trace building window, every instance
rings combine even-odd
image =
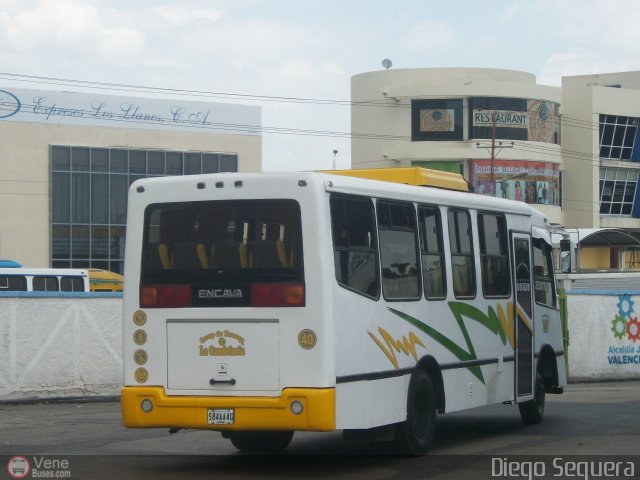
[[[634,158],[634,148],[636,136],[637,136],[639,119],[631,117],[610,115],[605,115],[601,114],[599,120],[600,158],[624,161],[628,161],[632,160],[639,161],[640,158]]]
[[[600,170],[600,214],[605,215],[631,215],[632,211],[638,178],[640,170],[603,167]]]
[[[155,150],[51,146],[51,265],[55,268],[99,268],[123,274],[128,188],[134,180],[150,177],[238,171],[238,155],[209,152],[182,152]]]

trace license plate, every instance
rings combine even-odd
[[[213,425],[229,425],[234,424],[234,409],[208,409],[208,424]]]

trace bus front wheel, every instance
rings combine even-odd
[[[293,436],[294,431],[240,431],[236,432],[229,432],[225,435],[238,450],[251,453],[277,453],[287,448],[291,441]]]
[[[395,437],[393,443],[393,449],[397,454],[414,456],[423,455],[428,451],[435,434],[436,420],[436,407],[435,390],[428,374],[422,370],[418,370],[412,376],[409,387],[407,402],[407,419],[396,426]]]

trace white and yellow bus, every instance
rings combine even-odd
[[[92,268],[82,269],[46,268],[24,268],[16,262],[4,261],[9,266],[5,267],[0,266],[0,292],[40,291],[49,292],[123,292],[123,277],[116,273],[104,270]]]
[[[0,292],[89,292],[89,280],[88,271],[84,269],[29,268],[24,268],[20,266],[0,268]]]
[[[542,421],[546,393],[561,393],[566,380],[561,329],[552,264],[550,234],[546,218],[528,204],[450,190],[311,172],[307,173],[235,173],[136,180],[129,191],[124,297],[124,385],[122,389],[123,425],[136,428],[207,429],[219,431],[242,451],[266,451],[286,448],[295,431],[334,431],[389,441],[396,452],[414,455],[426,453],[434,435],[436,415],[497,403],[517,403],[524,423],[533,424]]]

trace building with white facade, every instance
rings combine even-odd
[[[640,196],[637,191],[640,168],[640,145],[638,125],[640,118],[640,72],[632,72],[564,77],[561,87],[540,85],[533,74],[507,70],[467,68],[385,70],[364,73],[352,77],[352,168],[367,168],[397,166],[423,166],[462,173],[479,194],[500,196],[533,204],[547,216],[552,224],[569,227],[588,228],[615,227],[627,233],[625,241],[611,246],[603,237],[601,245],[592,237],[591,252],[583,255],[583,268],[640,268],[638,251],[640,226]]]
[[[142,97],[129,97],[0,87],[0,258],[15,260],[29,267],[97,267],[121,273],[124,259],[127,189],[135,179],[152,176],[181,175],[229,171],[261,171],[261,107]]]

